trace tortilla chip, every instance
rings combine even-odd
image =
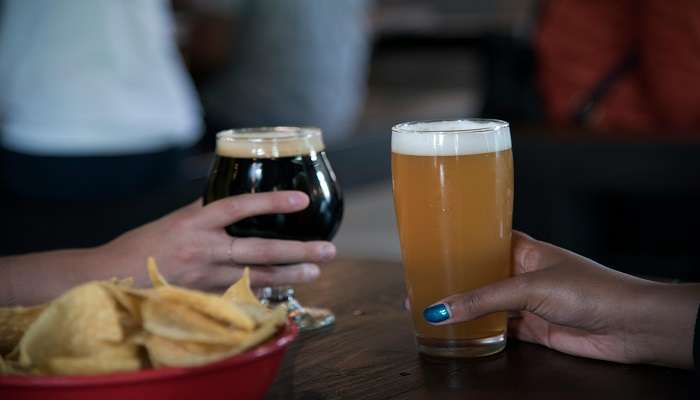
[[[41,312],[46,309],[47,305],[40,305],[33,307],[20,307],[0,308],[0,355],[6,354],[14,349],[19,343],[23,335],[34,321],[38,318]]]
[[[138,352],[138,346],[131,344],[125,344],[106,349],[100,353],[81,357],[57,357],[48,361],[47,372],[60,375],[88,375],[117,372],[135,371],[141,369],[141,361]]]
[[[267,319],[253,332],[249,335],[237,346],[236,353],[245,351],[267,340],[276,334],[279,328],[287,323],[288,319],[288,311],[285,304],[281,304],[272,310]]]
[[[222,298],[229,301],[233,301],[237,303],[244,303],[261,305],[260,301],[251,289],[250,280],[250,268],[246,267],[241,278],[227,289],[222,296]]]
[[[232,352],[233,348],[227,345],[216,345],[185,341],[177,341],[158,336],[152,335],[146,339],[144,343],[149,355],[149,357],[154,366],[186,367],[202,365],[225,358]]]
[[[225,300],[218,296],[187,289],[170,286],[157,288],[156,292],[160,300],[165,301],[183,304],[210,318],[220,321],[239,329],[249,331],[255,329],[255,321],[247,314],[234,304]]]
[[[134,284],[134,280],[133,277],[121,278],[114,277],[109,280],[109,283],[120,287],[132,288]]]
[[[154,288],[160,287],[169,286],[168,282],[165,279],[160,273],[158,269],[156,261],[153,257],[148,257],[147,262],[147,266],[149,277]]]
[[[112,297],[118,306],[118,310],[120,319],[120,323],[124,331],[127,336],[135,333],[140,330],[142,322],[140,309],[144,296],[127,287],[104,282],[103,286]]]
[[[136,370],[153,366],[196,366],[219,360],[245,351],[269,339],[287,322],[287,311],[284,305],[271,310],[260,302],[250,288],[250,270],[246,268],[241,279],[231,286],[223,296],[219,296],[169,285],[159,272],[155,260],[149,256],[148,273],[154,287],[150,289],[136,289],[131,278],[88,283],[74,288],[49,304],[30,308],[0,308],[0,374],[21,373],[68,375],[87,375]]]
[[[153,298],[143,302],[141,309],[144,330],[151,334],[175,340],[194,341],[204,343],[234,345],[240,342],[246,335],[244,331],[235,330],[215,320],[201,314],[186,305],[175,302],[170,302]]]
[[[121,327],[115,302],[100,283],[94,282],[76,287],[53,302],[42,312],[22,337],[19,344],[19,362],[22,367],[32,366],[42,370],[47,368],[49,360],[59,357],[81,357],[99,353],[107,347],[124,339],[124,334]]]

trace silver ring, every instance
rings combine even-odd
[[[235,265],[236,263],[233,256],[233,248],[235,240],[235,238],[231,238],[231,241],[228,250],[228,256],[230,263]]]

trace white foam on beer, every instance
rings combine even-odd
[[[225,131],[217,134],[216,152],[219,156],[239,158],[270,158],[289,157],[301,155],[310,155],[324,150],[325,147],[319,130],[313,129],[296,131],[292,130],[276,130],[272,128],[268,131],[261,130],[245,133],[239,133],[232,131]]]
[[[451,156],[489,153],[507,150],[511,148],[510,130],[507,124],[501,121],[489,120],[457,120],[453,121],[417,122],[400,124],[395,126],[392,131],[392,153],[422,156]]]

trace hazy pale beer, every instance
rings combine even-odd
[[[513,166],[509,125],[503,121],[474,119],[447,121],[412,122],[395,125],[392,130],[392,169],[394,198],[406,281],[416,332],[419,351],[430,355],[450,357],[473,357],[489,355],[501,351],[505,347],[506,313],[496,313],[473,321],[438,327],[427,324],[422,315],[424,308],[449,295],[471,290],[508,277],[510,273],[510,254],[513,199]]]

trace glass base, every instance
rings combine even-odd
[[[335,316],[330,310],[322,308],[304,307],[294,298],[294,292],[293,288],[286,286],[281,287],[267,287],[262,289],[261,296],[261,303],[268,305],[285,303],[288,310],[288,315],[297,325],[301,332],[310,331],[323,328],[332,325],[335,321]]]
[[[302,332],[310,331],[323,328],[332,325],[335,321],[335,315],[330,310],[322,308],[303,307],[291,311],[289,315]]]
[[[496,336],[476,339],[459,339],[447,340],[443,339],[417,338],[417,347],[419,352],[432,357],[447,358],[473,358],[489,356],[501,352],[506,347],[506,337],[504,333]]]

